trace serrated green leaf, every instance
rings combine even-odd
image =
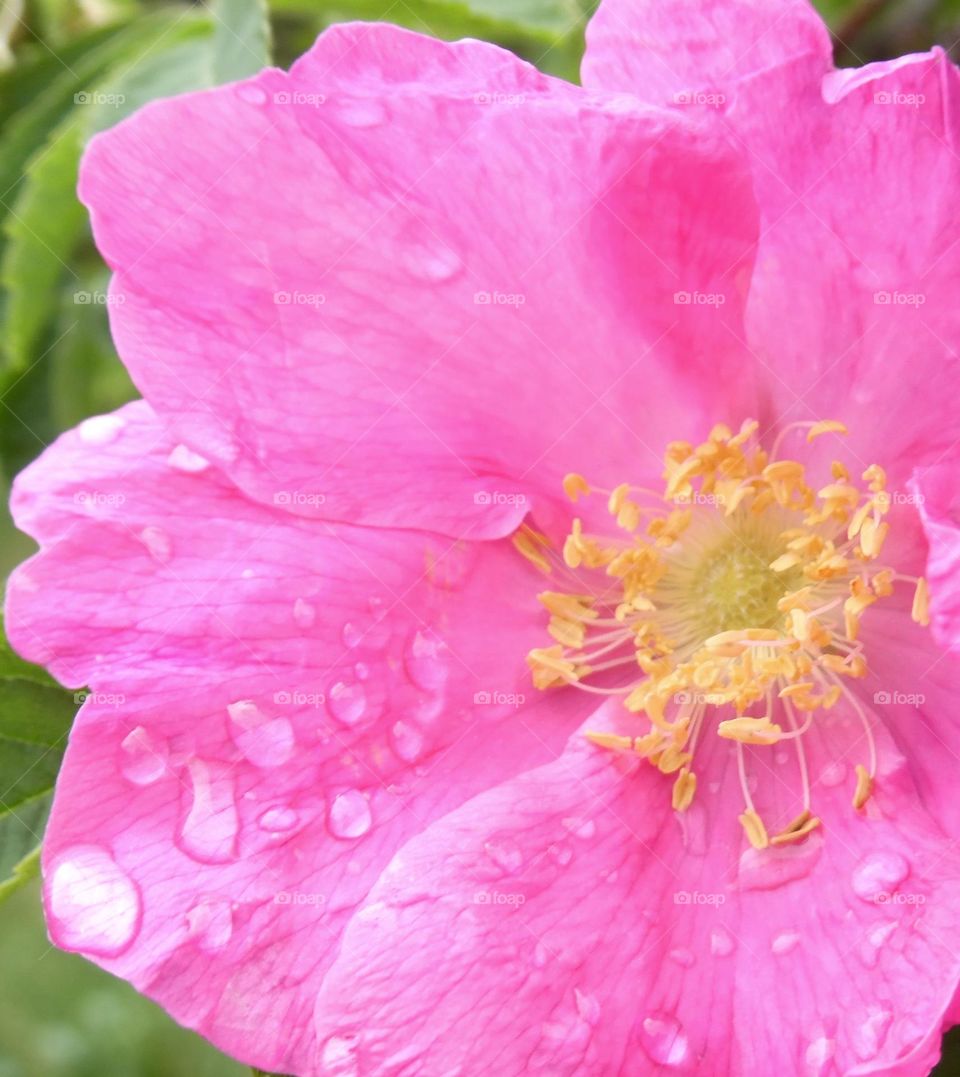
[[[216,84],[242,79],[254,74],[270,63],[271,57],[269,13],[266,0],[212,0],[209,9],[214,26],[214,35],[212,55],[212,78]]]
[[[31,679],[13,676],[0,679],[0,897],[4,897],[30,877],[31,866],[37,854],[48,813],[53,789],[76,708],[74,695],[58,687],[51,687]]]

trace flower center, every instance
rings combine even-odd
[[[890,595],[897,580],[914,585],[913,619],[927,624],[927,583],[880,563],[890,504],[883,469],[871,464],[856,484],[844,463],[833,461],[829,482],[817,488],[808,484],[804,464],[777,456],[782,441],[805,428],[808,442],[827,434],[847,433],[839,422],[795,423],[783,430],[769,453],[757,442],[758,423],[748,420],[736,435],[721,423],[699,447],[680,441],[667,446],[662,492],[626,484],[604,493],[615,523],[592,535],[576,517],[560,554],[545,536],[524,525],[513,538],[519,551],[561,586],[537,596],[550,615],[548,630],[555,643],[527,656],[537,689],[568,685],[603,696],[619,696],[638,722],[637,735],[587,733],[600,748],[637,753],[665,774],[675,774],[672,799],[675,810],[687,811],[696,794],[695,752],[705,727],[735,744],[745,808],[739,820],[755,848],[804,840],[821,822],[813,814],[803,738],[819,716],[843,701],[861,719],[868,747],[866,763],[857,764],[853,806],[861,810],[873,791],[877,762],[871,724],[848,680],[865,677],[868,663],[859,636],[860,619],[870,605]],[[757,811],[745,775],[744,745],[767,746],[791,740],[797,749],[802,788],[797,818],[772,836]],[[565,493],[575,502],[592,492],[585,478],[573,473],[564,480]]]

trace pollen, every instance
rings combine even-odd
[[[735,432],[719,423],[701,445],[678,440],[667,445],[660,491],[626,482],[604,491],[576,472],[566,475],[562,488],[572,502],[590,501],[563,539],[554,540],[524,524],[512,539],[518,551],[552,582],[538,597],[546,615],[550,642],[527,655],[535,687],[549,691],[566,685],[603,697],[619,697],[635,728],[620,732],[590,731],[585,736],[597,749],[637,757],[671,779],[671,803],[677,813],[689,810],[697,793],[696,757],[704,736],[717,736],[735,753],[744,805],[739,818],[746,840],[757,849],[802,842],[823,824],[811,809],[812,794],[804,744],[834,708],[850,709],[864,727],[865,760],[856,764],[851,806],[862,811],[876,788],[877,753],[870,721],[849,685],[870,672],[860,630],[871,609],[904,582],[913,585],[912,620],[929,624],[929,592],[925,579],[904,576],[882,561],[891,504],[884,469],[874,463],[860,472],[837,459],[813,482],[803,461],[782,456],[781,445],[797,431],[805,431],[805,443],[848,432],[843,423],[828,419],[785,427],[769,450],[760,443],[758,422],[750,419]],[[798,812],[790,823],[761,816],[747,780],[747,754],[770,751],[774,745],[791,747],[797,754]]]

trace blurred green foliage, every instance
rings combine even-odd
[[[596,0],[268,0],[227,0],[157,3],[152,0],[4,0],[0,12],[0,497],[5,507],[10,478],[63,430],[89,415],[111,410],[136,394],[111,345],[104,302],[109,276],[92,243],[85,212],[74,197],[78,162],[87,140],[154,98],[245,77],[271,61],[285,67],[336,20],[381,18],[445,38],[471,36],[496,41],[552,73],[575,80],[583,45],[583,28]],[[3,905],[0,921],[0,1077],[228,1077],[248,1072],[172,1022],[149,1002],[84,961],[50,948],[43,931],[36,882],[23,887]],[[0,736],[0,898],[34,873],[36,837],[41,832],[74,701],[40,672],[22,663],[4,647],[0,628],[0,713],[6,716]],[[928,48],[936,42],[955,53],[960,37],[960,0],[820,0],[819,5],[834,30],[838,63],[856,64]],[[2,507],[0,514],[0,579],[31,550]],[[960,1073],[960,1051],[949,1045],[940,1073]],[[3,777],[26,771],[33,777],[18,784]]]

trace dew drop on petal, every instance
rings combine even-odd
[[[838,786],[843,783],[846,779],[848,771],[847,765],[841,761],[830,761],[822,770],[819,777],[819,782],[824,786],[830,788]]]
[[[137,785],[148,785],[158,780],[166,772],[169,753],[166,741],[149,733],[143,726],[138,726],[128,733],[121,743],[122,756],[121,761],[121,771],[125,778]]]
[[[370,673],[370,668],[365,662],[357,662],[354,667],[354,673],[358,681],[365,681],[369,679]]]
[[[811,1041],[806,1050],[804,1056],[804,1071],[805,1077],[824,1077],[831,1070],[831,1064],[835,1051],[834,1041],[827,1037],[821,1036]]]
[[[575,1002],[578,1013],[582,1019],[590,1025],[594,1026],[598,1023],[601,1013],[601,1007],[599,1002],[595,996],[587,993],[581,992],[579,988],[574,988]]]
[[[417,686],[425,691],[435,691],[443,687],[446,682],[448,674],[447,662],[444,656],[445,646],[438,636],[430,629],[414,631],[408,640],[404,657],[405,668],[410,678]]]
[[[819,833],[814,833],[805,842],[760,850],[750,847],[741,854],[738,866],[737,885],[744,890],[770,890],[807,876],[816,864],[822,852],[823,838]]]
[[[187,765],[189,792],[187,799],[189,806],[182,820],[178,840],[181,847],[188,856],[205,863],[222,863],[234,858],[239,822],[231,767],[194,758]]]
[[[878,924],[871,928],[861,943],[858,951],[861,959],[867,968],[875,968],[878,963],[882,949],[898,927],[897,921],[890,920]]]
[[[124,428],[126,423],[122,416],[107,414],[90,417],[81,422],[78,428],[80,439],[87,444],[96,445],[104,445],[113,442]]]
[[[361,722],[366,714],[367,708],[367,699],[365,690],[361,684],[351,684],[341,681],[334,684],[327,693],[327,707],[332,717],[344,726],[351,727]]]
[[[370,128],[382,125],[388,118],[388,112],[386,106],[377,100],[369,99],[358,99],[337,104],[337,115],[344,124],[356,128]]]
[[[653,1062],[671,1068],[683,1067],[689,1062],[691,1053],[688,1038],[678,1020],[671,1015],[655,1013],[644,1017],[640,1023],[639,1034],[641,1046]]]
[[[447,247],[442,245],[429,248],[412,248],[405,252],[405,261],[408,268],[415,277],[431,283],[442,283],[455,277],[463,268],[463,263],[459,256]]]
[[[313,626],[316,619],[316,611],[314,606],[309,602],[302,598],[297,598],[294,604],[293,611],[293,615],[294,621],[298,627],[305,629]]]
[[[775,936],[772,940],[771,945],[771,949],[774,954],[781,955],[786,954],[794,950],[799,943],[801,938],[799,934],[795,932],[784,932]]]
[[[328,826],[333,836],[343,839],[354,839],[362,837],[370,830],[372,823],[372,816],[369,802],[359,790],[351,789],[340,793],[334,797],[330,805],[328,817]]]
[[[359,1039],[358,1035],[335,1035],[330,1037],[323,1043],[320,1054],[320,1071],[324,1077],[356,1077],[359,1073],[359,1061],[358,1057]]]
[[[294,829],[299,824],[299,814],[291,808],[280,806],[276,806],[267,809],[258,817],[258,825],[265,831],[272,833],[285,833]]]
[[[910,864],[901,854],[893,852],[876,852],[865,857],[854,871],[852,879],[853,891],[863,900],[872,903],[881,900],[895,890],[909,876]]]
[[[210,467],[210,462],[206,458],[192,450],[183,444],[178,444],[170,452],[167,462],[174,469],[187,473],[199,473]]]
[[[879,1053],[885,1041],[893,1020],[893,1013],[878,1006],[871,1006],[864,1017],[857,1021],[854,1027],[853,1038],[853,1047],[860,1061],[868,1061],[874,1059]]]
[[[266,92],[260,87],[256,85],[246,84],[241,83],[237,86],[236,91],[238,98],[248,104],[259,106],[266,104],[268,98]]]
[[[352,649],[358,646],[363,641],[363,632],[354,622],[346,622],[343,626],[341,632],[341,637],[345,646]]]
[[[509,874],[516,874],[523,867],[524,859],[523,853],[517,842],[510,838],[502,838],[488,841],[484,843],[484,849],[487,855],[500,869]]]
[[[80,845],[69,848],[55,858],[50,870],[47,893],[51,935],[57,944],[66,949],[107,956],[119,955],[130,945],[139,930],[142,908],[139,889],[126,872],[122,870],[106,849],[95,845]]]
[[[710,943],[711,953],[717,956],[727,956],[732,953],[735,948],[735,941],[728,931],[723,926],[717,926],[711,930],[710,939]]]
[[[231,903],[224,898],[205,898],[189,910],[186,915],[187,930],[188,938],[194,940],[203,952],[213,953],[223,949],[231,939],[233,931],[233,913]]]
[[[235,743],[248,761],[261,768],[268,768],[280,766],[287,762],[293,753],[295,746],[295,738],[291,723],[286,718],[272,718],[264,714],[252,700],[241,700],[228,705],[227,711],[231,721],[231,734]]]
[[[584,819],[577,817],[570,817],[562,819],[562,825],[575,836],[584,840],[592,839],[596,833],[596,823],[591,819]]]
[[[152,558],[159,563],[163,564],[168,562],[172,555],[172,542],[169,536],[162,528],[155,526],[147,526],[139,534],[140,540]]]
[[[696,957],[692,951],[686,948],[678,948],[670,951],[669,956],[675,963],[684,968],[692,968],[696,962]]]
[[[394,750],[399,758],[405,762],[411,763],[418,759],[422,753],[424,745],[424,737],[420,730],[410,723],[401,720],[395,723],[391,730],[391,738]]]

